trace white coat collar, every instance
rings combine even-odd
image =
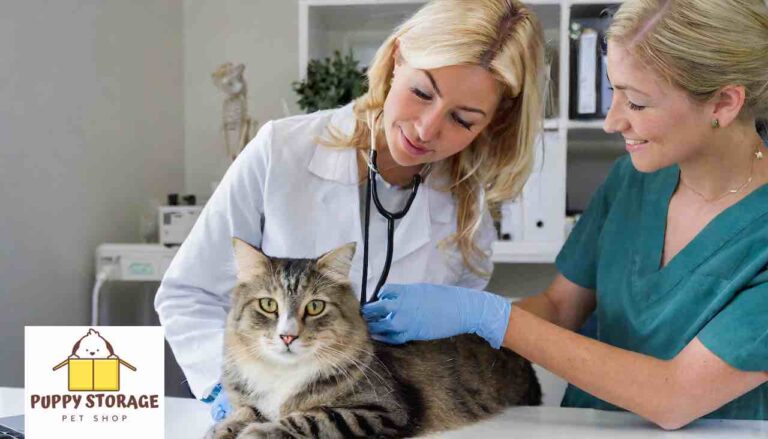
[[[332,147],[317,144],[312,158],[308,166],[310,172],[324,179],[352,185],[356,185],[358,181],[358,174],[356,156],[356,148]],[[343,107],[334,110],[329,123],[341,133],[347,136],[352,134],[355,124],[355,118],[351,103]],[[326,136],[328,132],[324,130],[321,136]]]

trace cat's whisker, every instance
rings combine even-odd
[[[341,369],[341,370],[351,381],[353,378],[347,369],[344,365],[349,364],[355,364],[345,360],[338,355],[338,351],[332,351],[328,350],[324,347],[320,347],[320,352],[327,354],[331,357],[331,360],[341,360],[338,362],[333,362],[333,365]],[[365,373],[360,372],[365,376]]]
[[[387,368],[375,357],[373,352],[363,349],[352,346],[345,346],[344,348],[348,350],[355,350],[366,354],[366,358],[372,361],[376,361],[383,366],[389,375],[391,376],[391,374]],[[381,375],[377,373],[370,367],[370,363],[367,364],[360,362],[364,367],[370,370],[376,374],[379,379],[383,382],[385,381]],[[352,359],[355,357],[348,356],[348,358]],[[338,351],[339,353],[343,353],[342,351]],[[333,348],[328,347],[332,350]]]
[[[370,384],[372,389],[375,391],[376,387],[371,380],[366,370],[367,370],[374,374],[380,383],[384,384],[385,387],[389,388],[387,381],[380,374],[374,370],[368,365],[353,357],[341,351],[332,348],[328,346],[324,348],[334,351],[338,355],[343,357],[355,367],[357,368]]]
[[[339,364],[341,363],[333,363],[333,368],[341,373],[346,376],[348,380],[352,387],[352,391],[357,394],[357,384],[358,380],[354,379],[350,373],[344,365],[348,363]],[[378,399],[378,394],[376,388],[364,372],[360,370],[362,376],[368,381],[371,386],[371,390]],[[334,354],[330,352],[325,352],[329,355],[334,359],[340,359],[332,355]]]
[[[358,351],[359,352],[363,352],[371,356],[371,360],[379,364],[386,372],[391,378],[392,376],[391,372],[389,369],[379,358],[375,356],[374,352],[372,350],[368,350],[360,347],[350,346],[345,346],[345,349],[350,350]]]
[[[328,376],[340,374],[346,377],[349,382],[352,386],[353,392],[357,393],[356,392],[356,380],[354,379],[346,368],[342,367],[343,365],[337,363],[332,360],[327,358],[327,356],[322,353],[318,353],[321,358],[328,363],[331,367],[331,372],[338,372]],[[315,387],[315,382],[313,382],[313,392]],[[374,392],[375,395],[375,389]]]
[[[334,357],[334,353],[322,350],[322,347],[317,351],[323,354],[328,354],[330,357],[329,361],[333,367],[337,369],[341,372],[345,374],[351,381],[353,378],[347,369],[347,368],[343,367],[345,363],[340,362],[342,361],[336,362],[332,360],[344,360],[335,355]]]

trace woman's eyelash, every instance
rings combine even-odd
[[[641,111],[645,109],[646,107],[635,104],[628,100],[627,99],[627,104],[630,109],[634,111]],[[608,88],[612,91],[614,91],[614,89],[612,86]]]
[[[463,127],[468,130],[470,130],[473,125],[463,120],[456,115],[455,114],[451,117],[453,117],[453,119]]]
[[[428,94],[415,87],[410,88],[411,92],[419,98],[426,101],[431,101],[432,97]],[[469,123],[465,121],[459,117],[454,113],[452,116],[453,120],[464,128],[470,130],[473,124]]]
[[[424,92],[417,88],[413,87],[410,89],[412,93],[421,99],[426,100],[431,100],[432,96]]]

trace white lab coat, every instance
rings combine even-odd
[[[236,282],[232,237],[237,237],[260,248],[268,255],[276,257],[313,258],[349,242],[357,242],[350,275],[354,289],[359,295],[362,260],[362,234],[356,153],[353,148],[333,148],[319,145],[316,140],[325,134],[329,122],[346,134],[351,132],[355,123],[351,105],[342,108],[282,119],[265,124],[228,170],[167,270],[156,296],[155,305],[167,339],[196,397],[205,398],[219,380],[223,345],[223,334],[230,293]],[[455,245],[438,250],[438,243],[456,231],[456,205],[450,193],[437,191],[428,178],[419,190],[407,215],[399,221],[395,231],[392,263],[387,283],[425,282],[458,285],[480,289],[486,286],[488,279],[475,276],[463,265],[461,255]],[[487,211],[476,237],[478,246],[489,254],[496,233]],[[369,254],[368,293],[372,292],[378,280],[385,253]],[[489,258],[481,268],[490,272],[493,266]]]

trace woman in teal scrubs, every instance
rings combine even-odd
[[[546,291],[510,306],[507,300],[489,293],[438,285],[387,285],[382,291],[381,300],[363,308],[374,338],[393,343],[476,332],[495,347],[505,346],[571,382],[563,401],[565,406],[632,411],[666,429],[677,429],[698,418],[768,419],[768,206],[768,153],[759,132],[768,118],[768,8],[763,0],[628,0],[621,5],[608,32],[608,73],[615,91],[604,130],[624,136],[628,155],[617,161],[555,260],[559,274]],[[594,311],[599,322],[596,340],[575,332]]]

